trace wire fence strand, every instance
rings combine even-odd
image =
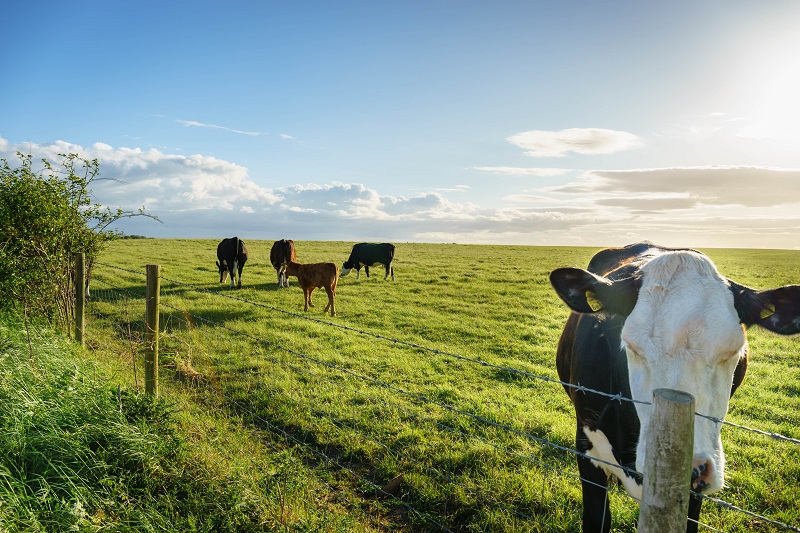
[[[466,418],[485,426],[519,436],[555,450],[598,462],[595,458],[511,426],[433,399],[386,382],[322,360],[282,345],[242,331],[166,303],[162,300],[163,306],[177,313],[185,314],[192,321],[204,323],[268,348],[277,350],[309,363],[370,386],[375,386],[392,394]],[[296,313],[222,292],[194,286],[162,275],[162,279],[185,290],[212,295],[272,312],[282,314],[397,345],[497,371],[604,396],[614,401],[637,402],[620,394],[611,394],[506,366],[499,365],[441,350],[430,348],[420,344]],[[514,456],[567,476],[576,476],[558,467],[517,453],[477,435],[467,434],[431,418],[427,418],[382,398],[365,395],[370,401],[382,403],[388,408],[402,411],[419,424],[436,424],[443,430],[482,442],[498,452]],[[356,428],[322,410],[315,410],[314,414],[335,426],[349,431],[399,457],[403,457],[403,452],[392,448],[361,432]],[[700,496],[718,506],[770,524],[783,530],[800,532],[800,528],[771,519],[716,498]],[[773,432],[760,430],[697,413],[699,417],[778,441],[794,445],[800,444],[800,440]],[[531,521],[549,530],[557,530],[533,517],[504,504],[487,494],[475,491],[476,496],[482,497],[489,504],[499,507],[521,519]],[[338,387],[350,393],[365,394],[324,376],[315,374],[298,366],[286,363],[287,368],[294,372]],[[445,525],[423,512],[409,507],[407,502],[395,501],[400,505],[415,513],[436,527],[449,531]],[[432,472],[463,490],[472,491],[470,487],[462,487],[444,472]],[[140,276],[144,273],[96,262],[97,265]],[[239,406],[260,422],[272,428],[271,423],[243,406]],[[636,475],[636,471],[607,462],[607,466],[621,469],[632,475]],[[344,468],[335,458],[325,457],[335,465]],[[419,468],[428,469],[428,465],[417,461]],[[140,298],[144,296],[135,291],[130,296]],[[708,530],[720,531],[701,523]],[[361,477],[364,482],[375,484]]]

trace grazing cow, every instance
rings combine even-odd
[[[369,267],[374,265],[381,264],[385,267],[386,273],[384,280],[391,274],[392,281],[394,281],[393,262],[395,250],[395,245],[388,243],[375,244],[373,243],[361,243],[353,246],[349,259],[343,265],[341,271],[341,276],[345,276],[354,268],[357,270],[356,279],[359,278],[361,266],[364,266],[367,277],[369,277]]]
[[[289,283],[288,276],[282,275],[284,268],[284,263],[296,261],[296,252],[293,240],[282,239],[273,244],[270,254],[270,261],[272,265],[276,270],[279,288],[285,287],[289,287]]]
[[[745,327],[755,324],[783,335],[800,333],[800,285],[757,291],[723,278],[709,258],[698,251],[666,248],[646,242],[600,251],[591,259],[587,269],[561,268],[550,273],[551,282],[559,296],[572,309],[557,348],[557,370],[563,382],[646,403],[622,401],[564,385],[577,413],[576,448],[582,455],[577,458],[583,493],[583,531],[589,533],[610,531],[609,505],[606,490],[609,474],[614,474],[634,497],[642,498],[641,474],[646,451],[652,439],[648,433],[653,389],[662,388],[678,389],[694,395],[697,413],[724,419],[730,398],[745,376],[748,352]],[[707,495],[723,487],[725,462],[718,424],[704,417],[695,418],[693,470],[688,490]],[[687,531],[696,532],[702,499],[691,496]]]
[[[233,288],[235,283],[234,278],[236,274],[238,281],[237,285],[240,289],[242,285],[241,278],[242,270],[248,258],[247,249],[244,242],[237,237],[223,239],[219,244],[217,250],[218,261],[216,263],[220,276],[220,283],[224,282],[230,273],[230,288]]]
[[[299,284],[304,292],[304,311],[308,311],[308,307],[313,307],[312,294],[315,288],[324,288],[328,296],[328,303],[324,311],[325,313],[330,309],[331,317],[336,315],[334,299],[336,286],[338,281],[338,269],[334,263],[318,263],[302,264],[290,261],[285,264],[283,275],[297,277]]]

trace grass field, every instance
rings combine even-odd
[[[585,266],[596,249],[396,243],[395,282],[384,281],[382,266],[356,281],[354,273],[339,280],[336,317],[324,316],[325,292],[315,292],[316,306],[304,314],[302,292],[292,278],[292,287],[278,291],[275,273],[268,261],[271,241],[247,241],[250,258],[244,270],[242,290],[219,284],[215,261],[216,240],[117,240],[100,258],[94,272],[93,301],[89,306],[88,346],[124,386],[141,386],[144,277],[145,264],[161,264],[161,392],[175,404],[183,429],[206,462],[241,474],[241,483],[277,497],[270,516],[292,531],[302,526],[316,531],[387,530],[534,531],[580,531],[580,491],[574,457],[562,448],[574,448],[574,416],[562,386],[535,377],[555,378],[554,348],[569,312],[548,284],[549,271],[560,266]],[[764,517],[800,527],[800,506],[796,494],[800,471],[799,445],[734,427],[725,427],[722,434],[728,460],[728,487],[716,497]],[[732,401],[728,421],[800,439],[800,341],[752,328],[750,332],[751,362],[745,382]],[[750,287],[765,288],[800,282],[800,252],[794,251],[705,249],[723,274]],[[722,531],[781,531],[762,519],[707,502],[700,520]],[[347,258],[352,242],[296,241],[299,262],[333,261],[339,265]],[[623,493],[611,493],[615,531],[635,531],[637,504]],[[277,468],[275,456],[287,458]]]

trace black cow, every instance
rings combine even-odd
[[[382,263],[386,270],[385,280],[391,274],[392,281],[394,281],[393,262],[395,250],[395,245],[388,243],[361,243],[353,246],[349,259],[343,263],[341,271],[341,276],[345,276],[354,268],[357,270],[356,279],[359,278],[361,266],[363,265],[368,278],[369,276],[369,267]]]
[[[275,269],[277,274],[279,288],[285,287],[289,287],[289,282],[288,275],[285,275],[284,263],[296,262],[296,252],[293,240],[282,239],[273,243],[270,254],[270,262]]]
[[[242,285],[241,278],[242,270],[248,258],[247,249],[244,242],[237,237],[223,239],[218,245],[217,252],[218,261],[216,263],[220,276],[220,283],[224,282],[230,273],[230,288],[234,287],[234,277],[237,276],[238,281],[237,285],[240,289]]]
[[[748,355],[745,326],[756,324],[783,335],[800,333],[800,285],[757,291],[723,278],[708,257],[697,251],[665,248],[646,242],[600,251],[592,258],[587,269],[563,268],[552,271],[550,278],[555,290],[572,310],[559,342],[556,364],[562,382],[648,403],[652,402],[652,391],[660,387],[681,390],[694,395],[696,412],[723,420],[731,397],[744,378]],[[577,458],[583,493],[583,531],[589,533],[610,531],[609,501],[606,492],[609,473],[615,475],[633,496],[642,498],[641,474],[650,437],[651,405],[623,401],[565,386],[577,413],[576,449],[584,455]],[[724,455],[720,438],[720,425],[704,417],[695,417],[693,473],[687,491],[706,494],[720,490],[724,479]],[[702,499],[691,496],[687,531],[696,532]]]

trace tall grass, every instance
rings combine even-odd
[[[10,318],[0,321],[0,443],[0,532],[114,531],[221,531],[346,530],[342,524],[353,522],[343,511],[339,517],[322,513],[284,493],[289,485],[301,493],[315,490],[297,475],[297,458],[277,452],[239,472],[215,464],[215,458],[207,449],[201,454],[191,446],[170,401],[152,399],[127,388],[114,388],[101,367],[86,361],[85,355],[43,329],[26,332]],[[296,513],[291,517],[280,513],[279,508],[291,503]],[[198,415],[187,432],[198,431],[203,419]],[[252,470],[257,466],[264,469],[262,476]],[[225,430],[217,420],[214,427]]]
[[[208,445],[226,431],[252,431],[264,445],[247,440],[247,454],[267,457],[280,453],[297,459],[292,469],[298,483],[322,489],[302,505],[282,504],[280,513],[310,512],[315,503],[335,517],[356,506],[367,516],[356,528],[375,523],[402,530],[437,530],[439,523],[455,531],[579,531],[581,501],[573,455],[563,450],[574,446],[574,414],[562,387],[531,376],[555,377],[554,350],[568,311],[549,286],[548,273],[559,266],[585,266],[595,249],[397,244],[396,282],[384,281],[381,267],[369,278],[342,277],[337,290],[337,318],[322,317],[323,305],[302,313],[302,293],[294,281],[288,290],[279,290],[268,257],[270,241],[247,241],[250,257],[243,274],[244,289],[232,291],[219,284],[214,265],[215,240],[138,240],[113,243],[96,268],[94,319],[87,337],[91,348],[120,354],[118,372],[135,384],[134,364],[139,355],[131,337],[141,330],[142,306],[135,299],[124,305],[121,294],[143,295],[145,263],[162,264],[162,390],[177,402],[181,425],[198,454],[238,464],[243,440],[227,439],[224,453]],[[793,494],[800,472],[798,446],[727,426],[722,432],[729,462],[729,487],[719,495],[723,500],[773,519],[797,525],[800,508]],[[799,438],[800,376],[797,363],[798,341],[754,329],[750,332],[751,360],[748,377],[731,403],[730,421]],[[799,281],[797,251],[706,250],[723,274],[760,289]],[[724,531],[779,531],[763,520],[706,503],[701,520]],[[297,241],[299,262],[345,261],[352,243]],[[638,506],[626,495],[611,493],[616,531],[634,531]],[[259,475],[249,471],[250,483],[258,485]],[[375,489],[390,486],[392,498]]]

